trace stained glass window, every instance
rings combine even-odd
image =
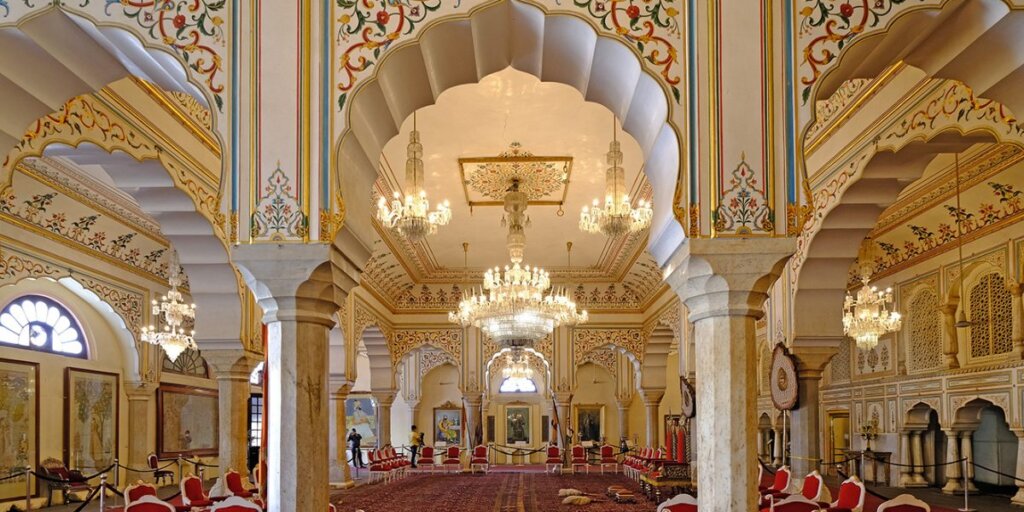
[[[168,372],[205,378],[209,376],[208,367],[206,362],[201,356],[198,350],[191,349],[185,349],[175,361],[171,361],[164,353],[164,357],[162,369]]]
[[[26,295],[12,301],[0,312],[0,346],[9,345],[32,350],[56,353],[73,357],[87,358],[86,340],[79,324],[65,307],[53,300],[46,297],[35,295]]]
[[[499,388],[499,392],[504,393],[530,393],[538,391],[535,384],[532,379],[521,378],[505,378]]]

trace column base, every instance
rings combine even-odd
[[[330,482],[328,486],[332,489],[349,489],[355,487],[355,482],[350,480],[351,481],[339,482]]]
[[[1024,487],[1019,487],[1017,492],[1011,499],[1012,504],[1020,506],[1024,506]]]
[[[942,493],[947,494],[963,494],[963,488],[961,484],[961,480],[949,480],[941,490]]]
[[[899,479],[899,487],[909,487],[913,486],[913,481],[911,473],[901,473]]]

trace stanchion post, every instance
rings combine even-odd
[[[200,463],[195,465],[196,471],[201,482],[205,481],[204,474],[204,466]]]
[[[176,459],[178,470],[178,481],[180,482],[183,476],[182,456],[179,454]]]
[[[107,477],[106,473],[100,474],[99,499],[99,508],[100,512],[105,512],[106,510],[105,502],[107,486]]]
[[[113,471],[114,469],[114,489],[121,489],[119,476],[120,474],[120,466],[119,461],[116,457],[113,462],[114,464]],[[115,502],[116,504],[116,497]]]
[[[32,508],[31,499],[32,495],[31,486],[31,467],[27,466],[24,468],[26,479],[26,492],[25,496],[26,502],[26,511],[31,510]]]
[[[969,493],[968,484],[968,461],[965,456],[962,460],[962,471],[964,495],[964,507],[959,512],[974,512],[969,506],[969,502],[968,497]]]

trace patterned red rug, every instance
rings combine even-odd
[[[563,512],[578,511],[601,512],[650,512],[656,509],[656,505],[639,496],[636,504],[618,504],[605,497],[603,492],[611,485],[623,485],[635,490],[637,486],[621,475],[553,475],[544,473],[506,472],[505,473],[445,475],[415,475],[387,485],[380,484],[364,485],[332,495],[332,500],[338,507],[339,512],[354,512],[359,509],[368,512],[384,512],[414,510],[418,512],[440,511],[449,512]],[[585,506],[562,505],[557,492],[563,488],[574,488],[594,495],[595,502]]]

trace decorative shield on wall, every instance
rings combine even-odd
[[[782,410],[791,410],[795,408],[798,402],[797,381],[795,366],[795,361],[781,342],[775,348],[773,353],[770,378],[771,398],[776,408]]]
[[[684,377],[680,377],[681,405],[682,416],[686,418],[691,418],[695,417],[696,409],[695,398],[696,398],[694,386]]]

